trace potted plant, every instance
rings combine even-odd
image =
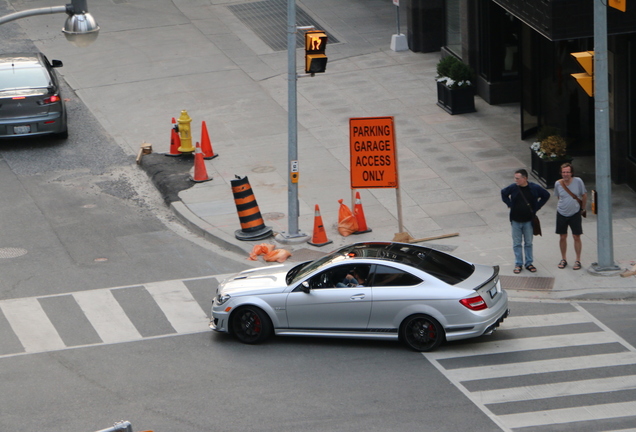
[[[471,81],[474,75],[473,70],[466,64],[452,55],[441,58],[437,66],[437,75],[436,79],[437,83],[438,101],[436,104],[452,115],[472,112],[476,111],[474,103],[474,89]]]
[[[549,126],[545,126],[540,129],[537,135],[537,141],[530,146],[531,152],[531,166],[533,174],[544,184],[546,188],[552,188],[555,182],[561,178],[560,172],[560,168],[563,163],[572,162],[572,158],[567,153],[567,142],[565,138],[560,135],[558,129]]]

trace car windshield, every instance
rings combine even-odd
[[[346,254],[342,254],[343,248],[331,254],[314,261],[310,261],[300,264],[289,271],[286,276],[286,282],[288,286],[301,280],[319,268],[330,263],[346,259],[347,258]]]
[[[42,67],[29,67],[27,68],[18,68],[4,69],[0,70],[0,91],[28,88],[48,88],[51,84],[48,75]]]

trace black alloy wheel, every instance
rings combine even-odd
[[[272,326],[269,318],[265,312],[259,308],[247,306],[235,311],[232,317],[232,332],[240,342],[248,344],[256,344],[262,342],[268,338],[271,333]]]
[[[412,349],[419,352],[431,351],[435,349],[444,341],[445,337],[442,327],[436,320],[426,315],[419,314],[410,316],[403,322],[401,330],[401,339]]]

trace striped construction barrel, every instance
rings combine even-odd
[[[265,226],[259,209],[247,177],[242,177],[236,176],[236,179],[231,180],[232,190],[241,227],[241,229],[235,231],[235,237],[239,240],[247,241],[252,240],[260,240],[268,237],[272,235],[272,229]]]

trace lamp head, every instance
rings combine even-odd
[[[86,47],[96,40],[100,29],[98,24],[90,13],[86,12],[85,1],[80,10],[75,3],[82,3],[81,1],[75,0],[73,5],[67,5],[67,10],[68,16],[65,22],[64,28],[62,30],[68,41],[79,47]]]

